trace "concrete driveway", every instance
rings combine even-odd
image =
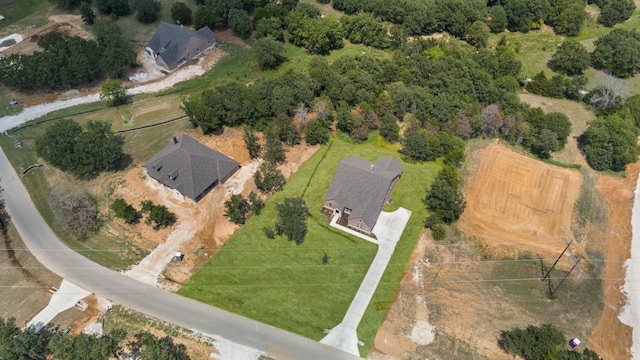
[[[392,213],[381,212],[373,229],[378,241],[378,251],[349,308],[341,323],[334,327],[320,342],[332,346],[359,357],[357,328],[368,306],[390,260],[397,244],[411,215],[411,210],[400,208]],[[359,234],[355,236],[362,237],[366,235]]]

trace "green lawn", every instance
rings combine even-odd
[[[43,26],[46,22],[46,14],[49,9],[51,4],[46,0],[16,0],[11,3],[1,6],[0,7],[0,15],[4,16],[4,19],[0,20],[0,30],[1,28],[4,32],[8,26],[17,24]]]
[[[352,154],[372,161],[383,155],[399,157],[398,153],[371,144],[353,145],[335,138],[318,151],[267,204],[261,215],[250,219],[218,252],[212,259],[179,290],[181,294],[316,340],[321,339],[325,334],[322,330],[332,328],[341,321],[377,251],[377,246],[329,227],[327,218],[320,213],[324,197],[339,161]],[[422,202],[427,188],[441,166],[432,163],[426,164],[404,163],[405,171],[392,196],[393,202],[392,210],[400,206],[410,209],[413,213],[373,299],[358,329],[359,338],[366,344],[360,351],[366,354],[393,298],[409,257],[421,231],[426,211]],[[290,196],[302,196],[309,207],[308,233],[303,244],[298,246],[282,237],[270,240],[261,232],[264,227],[272,227],[276,216],[275,204]],[[326,266],[321,263],[325,253],[331,259]]]

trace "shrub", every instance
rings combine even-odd
[[[446,229],[444,225],[442,224],[437,224],[431,228],[432,232],[432,237],[433,235],[434,240],[440,241],[446,238]]]

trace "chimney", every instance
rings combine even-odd
[[[173,144],[177,144],[178,142],[178,140],[176,136],[174,136],[176,135],[172,136]]]

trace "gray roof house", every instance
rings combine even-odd
[[[170,143],[142,165],[146,170],[147,174],[166,186],[178,191],[183,195],[192,199],[197,202],[218,184],[227,180],[239,167],[239,163],[228,157],[201,144],[187,135],[174,136]]]
[[[340,162],[324,199],[324,207],[330,209],[336,214],[348,218],[348,226],[367,233],[371,232],[383,207],[388,201],[392,191],[403,172],[404,168],[394,157],[381,157],[374,163],[365,160],[354,156],[350,156]]]
[[[172,71],[200,53],[215,44],[215,35],[211,29],[206,26],[195,32],[180,25],[171,24],[162,22],[157,29],[155,33],[145,49],[146,53],[155,59],[157,65],[167,71]]]

